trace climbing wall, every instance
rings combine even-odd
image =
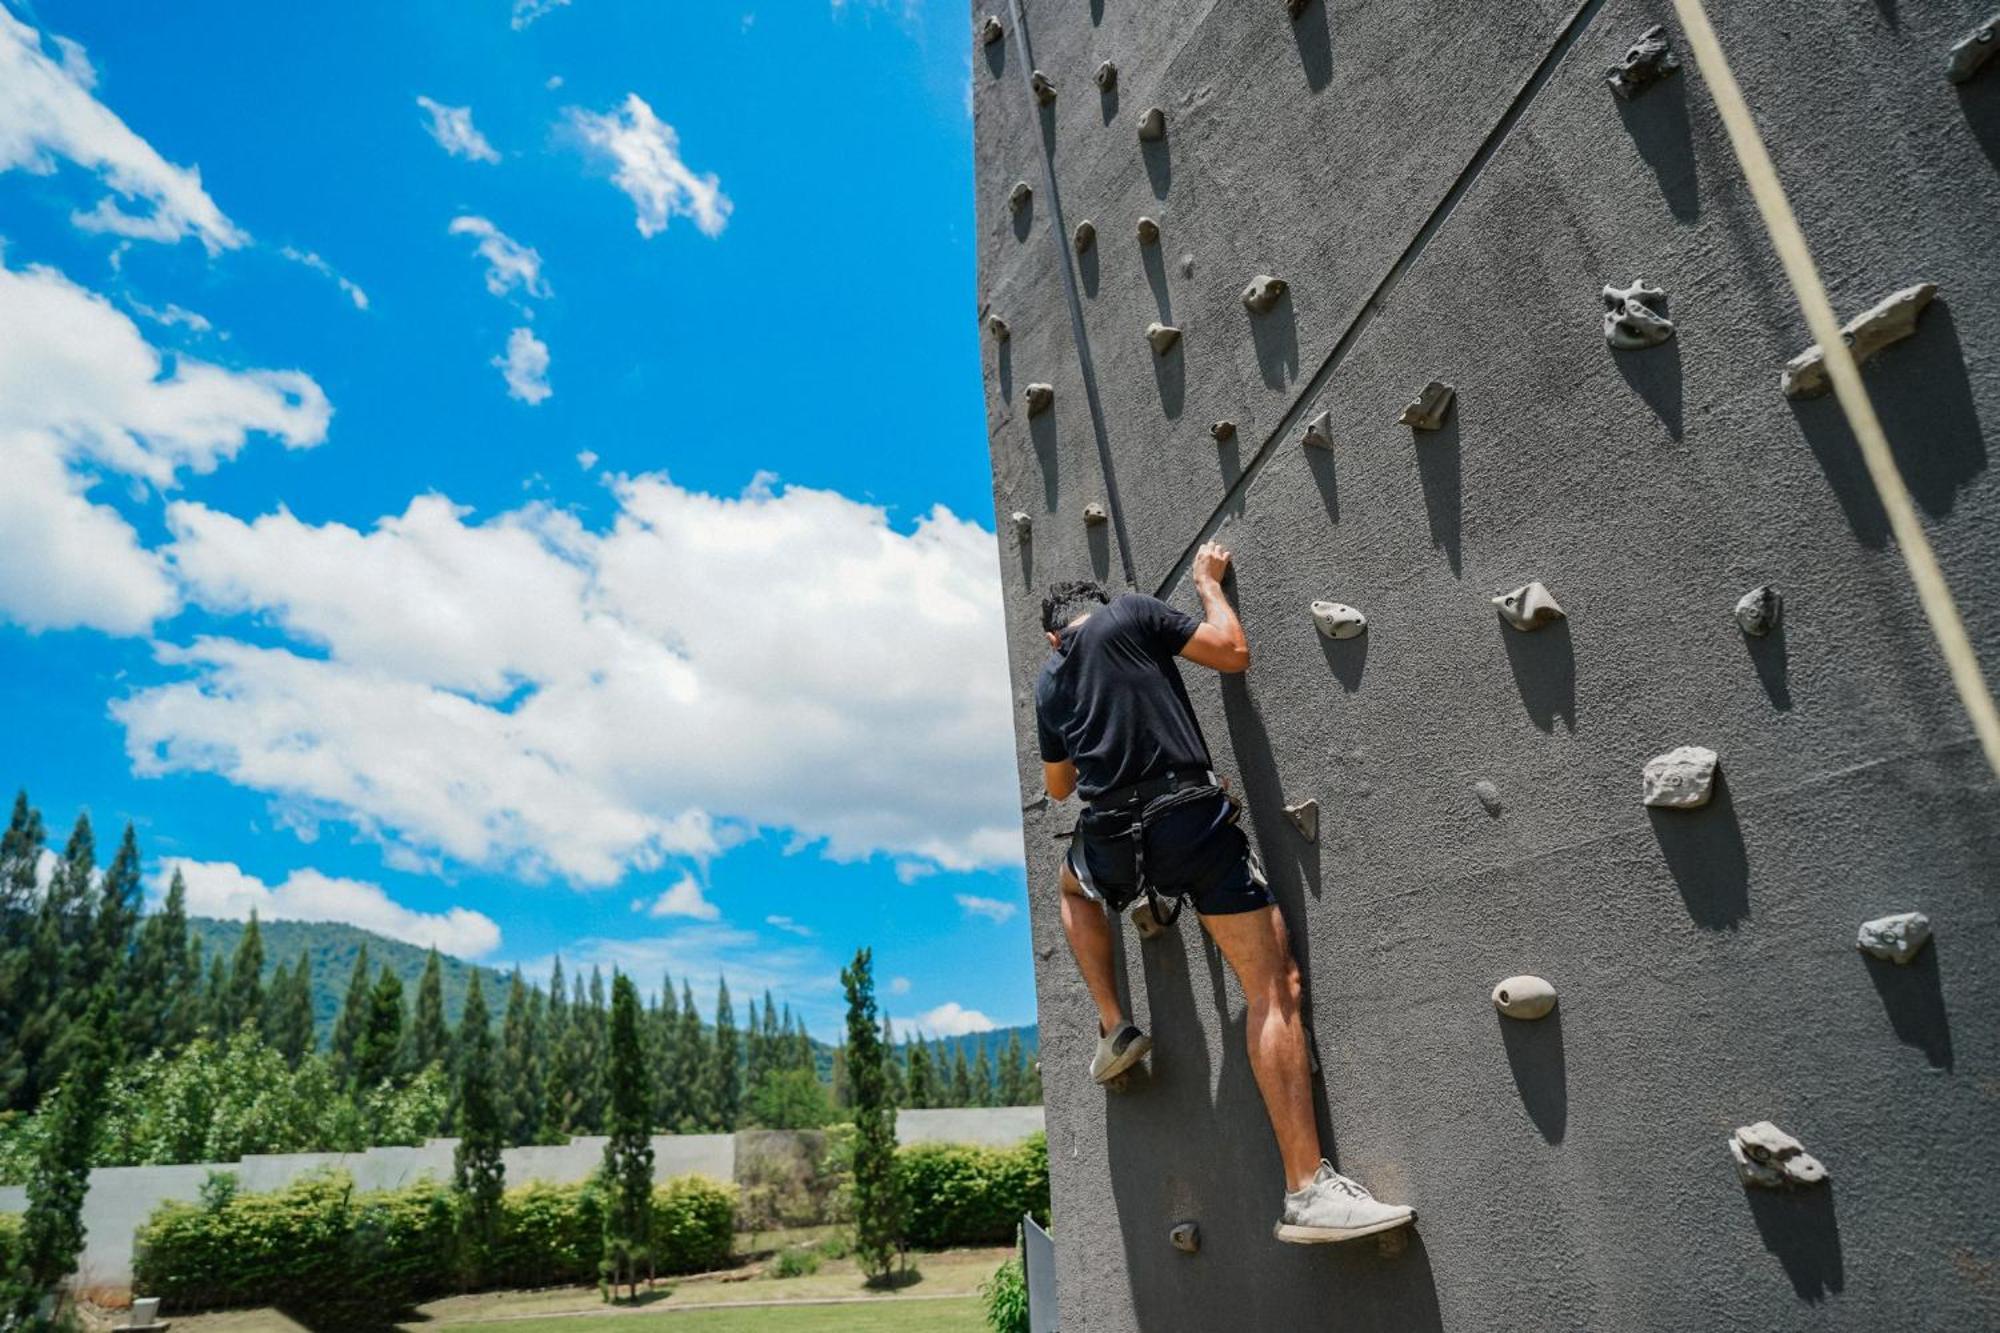
[[[1666,0],[994,0],[971,11],[982,336],[1017,725],[1065,1330],[1981,1328],[2000,1324],[2000,789],[1980,757],[1836,404],[1780,390],[1781,372],[1810,342]],[[1196,608],[1184,575],[1194,547],[1214,535],[1237,553],[1233,590],[1256,660],[1242,678],[1188,670],[1207,739],[1240,793],[1302,965],[1318,1063],[1321,1131],[1341,1167],[1420,1215],[1406,1251],[1276,1244],[1280,1167],[1243,1049],[1243,997],[1190,915],[1158,940],[1122,930],[1119,963],[1135,1014],[1158,1040],[1149,1075],[1112,1094],[1087,1079],[1095,1016],[1061,939],[1054,838],[1075,816],[1043,798],[1031,716],[1043,586],[1090,574]],[[2000,413],[2000,71],[1991,0],[1763,0],[1710,7],[1843,319],[1923,283],[1885,318],[1921,311],[1863,372],[1989,675],[2000,665],[2000,486],[1987,457]],[[1906,964],[1857,949],[1862,922],[1920,910],[1935,934]],[[1539,1020],[1497,1013],[1495,983],[1528,974],[1560,997]],[[1804,1146],[1749,1136],[1739,1172],[1734,1133],[1767,1120]],[[1285,814],[1316,802],[1316,839]]]

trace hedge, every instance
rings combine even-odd
[[[0,1284],[4,1283],[7,1275],[11,1273],[16,1262],[23,1222],[22,1214],[0,1214]]]
[[[1046,1136],[1038,1133],[1014,1148],[1004,1149],[931,1142],[903,1147],[897,1154],[897,1173],[905,1209],[904,1239],[913,1248],[938,1249],[961,1245],[1006,1244],[1013,1240],[1023,1214],[1031,1214],[1046,1226],[1049,1216],[1049,1178]]]

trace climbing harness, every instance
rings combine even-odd
[[[1161,927],[1175,923],[1191,889],[1162,895],[1146,872],[1145,840],[1148,829],[1170,813],[1220,796],[1228,805],[1228,821],[1233,824],[1240,818],[1240,808],[1223,780],[1210,770],[1182,770],[1110,791],[1093,800],[1071,828],[1054,834],[1056,841],[1070,841],[1074,849],[1077,838],[1107,844],[1129,839],[1132,847],[1134,900],[1142,896]],[[1115,910],[1123,910],[1123,905],[1113,903]]]

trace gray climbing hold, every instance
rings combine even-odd
[[[1053,405],[1054,391],[1052,386],[1044,383],[1030,383],[1025,390],[1026,401],[1029,415],[1036,416],[1048,410]]]
[[[1032,516],[1024,511],[1014,511],[1011,515],[1011,521],[1018,538],[1025,541],[1031,534],[1032,528]]]
[[[1108,521],[1108,513],[1103,504],[1094,501],[1086,504],[1083,510],[1083,515],[1086,525],[1093,526],[1099,525]]]
[[[1908,964],[1931,938],[1931,926],[1928,917],[1922,912],[1913,911],[1879,918],[1862,923],[1857,935],[1857,948],[1874,956],[1899,964]]]
[[[1284,814],[1303,838],[1309,842],[1317,842],[1319,822],[1319,808],[1317,800],[1310,799],[1305,801],[1283,807]]]
[[[1522,631],[1532,631],[1552,622],[1566,618],[1566,614],[1541,582],[1535,581],[1489,599],[1513,628]]]
[[[1664,26],[1656,25],[1648,30],[1629,48],[1620,62],[1609,69],[1605,79],[1618,99],[1630,101],[1680,67],[1678,59],[1672,50]]]
[[[1435,431],[1440,429],[1456,394],[1453,385],[1434,379],[1422,388],[1414,401],[1404,408],[1398,419],[1399,423],[1424,431]]]
[[[1192,253],[1184,253],[1179,262],[1179,268],[1183,277],[1192,277],[1195,267],[1195,260]]]
[[[1645,765],[1642,776],[1642,797],[1644,805],[1658,808],[1691,809],[1706,805],[1711,798],[1718,762],[1716,751],[1699,746],[1682,746],[1652,759]]]
[[[1011,211],[1018,212],[1027,207],[1032,199],[1033,189],[1025,180],[1016,182],[1009,192],[1008,201]]]
[[[1072,241],[1074,250],[1078,255],[1085,253],[1094,245],[1096,238],[1096,230],[1093,222],[1085,218],[1077,224],[1073,231]]]
[[[1146,331],[1146,338],[1156,355],[1163,356],[1177,344],[1181,337],[1181,330],[1177,327],[1155,322],[1150,323]]]
[[[1128,911],[1128,918],[1142,939],[1152,939],[1166,932],[1168,927],[1153,910],[1152,901],[1149,897],[1141,895]]]
[[[1331,410],[1324,410],[1311,418],[1307,425],[1301,441],[1304,446],[1332,449],[1333,445],[1330,426],[1331,418]]]
[[[1556,1007],[1557,994],[1552,984],[1540,977],[1529,975],[1520,975],[1504,979],[1493,988],[1491,999],[1494,1006],[1502,1015],[1519,1020],[1536,1020],[1544,1017]]]
[[[2000,14],[1996,14],[1952,47],[1950,60],[1947,67],[1947,77],[1952,83],[1960,84],[1968,82],[2000,52]]]
[[[1727,1145],[1743,1183],[1763,1188],[1783,1188],[1820,1184],[1829,1177],[1823,1163],[1806,1152],[1800,1142],[1767,1120],[1735,1129]]]
[[[1097,69],[1094,76],[1095,82],[1100,91],[1108,93],[1117,87],[1118,71],[1114,62],[1106,60]]]
[[[1471,784],[1474,794],[1488,813],[1496,816],[1502,813],[1503,807],[1498,787],[1490,780],[1480,779]]]
[[[1744,634],[1754,637],[1767,636],[1781,622],[1783,603],[1781,595],[1775,585],[1765,584],[1751,589],[1739,598],[1733,612],[1736,623]]]
[[[1220,420],[1212,424],[1210,431],[1212,438],[1219,444],[1226,443],[1236,436],[1236,424],[1229,420]]]
[[[996,342],[1006,342],[1011,336],[1010,327],[1004,319],[995,315],[988,318],[987,324],[990,334]]]
[[[1324,637],[1335,640],[1343,640],[1355,637],[1367,630],[1366,616],[1357,609],[1342,603],[1321,600],[1312,602],[1310,610],[1315,626]]]
[[[1142,215],[1138,220],[1136,227],[1136,234],[1140,244],[1149,246],[1158,244],[1160,237],[1160,226],[1152,217]]]
[[[1200,1245],[1200,1235],[1198,1225],[1191,1221],[1185,1221],[1175,1225],[1170,1232],[1170,1242],[1176,1249],[1189,1254],[1199,1253]]]
[[[1166,132],[1165,112],[1162,107],[1154,106],[1146,110],[1141,116],[1138,126],[1138,136],[1141,141],[1152,142],[1164,139]]]
[[[978,31],[979,38],[982,45],[990,45],[1001,40],[1005,31],[1004,26],[998,17],[990,14],[982,19]]]
[[[1031,76],[1031,88],[1038,103],[1044,106],[1053,105],[1057,99],[1057,91],[1051,80],[1041,70],[1034,70]]]
[[[1847,344],[1857,366],[1863,365],[1884,349],[1913,335],[1918,318],[1937,293],[1937,285],[1927,282],[1900,289],[1842,326],[1843,341]],[[1820,348],[1816,345],[1788,361],[1781,378],[1781,388],[1787,397],[1800,398],[1818,397],[1829,391],[1831,384]]]
[[[1275,307],[1288,289],[1288,285],[1283,279],[1259,273],[1242,292],[1242,303],[1253,313],[1267,313]]]
[[[1675,326],[1664,314],[1665,292],[1639,278],[1628,287],[1622,288],[1606,285],[1602,293],[1604,302],[1603,331],[1607,343],[1614,348],[1624,350],[1650,348],[1671,339],[1675,333]]]

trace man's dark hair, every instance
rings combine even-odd
[[[1042,602],[1042,622],[1046,632],[1057,633],[1079,618],[1111,600],[1110,592],[1096,580],[1073,580],[1051,584]]]

